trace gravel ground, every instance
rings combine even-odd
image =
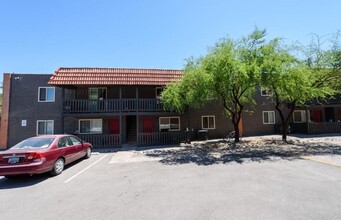
[[[222,140],[215,140],[192,142],[191,144],[172,147],[164,147],[138,148],[131,156],[139,161],[143,160],[142,157],[152,159],[159,159],[161,163],[170,164],[194,163],[200,165],[205,165],[234,162],[237,163],[242,163],[250,161],[260,161],[284,159],[288,160],[297,159],[307,159],[326,160],[331,163],[336,164],[341,166],[341,134],[332,135],[317,135],[313,136],[309,135],[301,135],[289,136],[286,143],[282,141],[280,135],[275,135],[251,137],[244,137],[240,143],[227,142]]]

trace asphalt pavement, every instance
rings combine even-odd
[[[258,161],[228,161],[206,165],[202,163],[197,163],[193,160],[174,160],[175,163],[166,163],[164,159],[170,155],[158,158],[146,155],[146,151],[133,151],[123,152],[100,153],[92,156],[89,160],[83,160],[68,166],[60,176],[52,177],[46,174],[30,177],[23,177],[13,180],[8,180],[0,177],[0,219],[141,219],[317,219],[341,219],[341,167],[307,159],[298,158],[292,159],[270,159]],[[182,155],[171,155],[177,157]]]

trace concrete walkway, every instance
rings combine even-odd
[[[180,147],[178,146],[154,146],[152,147],[131,147],[123,148],[118,151],[114,153],[109,163],[110,164],[117,164],[126,163],[141,162],[154,161],[158,161],[163,158],[159,157],[149,157],[145,155],[147,151],[159,150],[180,149]]]
[[[111,164],[114,163],[126,163],[130,162],[133,155],[136,149],[136,147],[124,147],[118,151],[117,152],[113,154],[113,156],[110,161],[109,163]]]

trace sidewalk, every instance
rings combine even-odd
[[[110,164],[124,163],[141,162],[154,161],[158,161],[163,158],[151,157],[149,157],[145,155],[147,151],[159,150],[180,149],[180,147],[178,146],[172,146],[166,145],[168,146],[163,146],[143,147],[131,147],[123,148],[118,151],[114,154],[113,155],[109,163]]]
[[[130,162],[133,154],[134,154],[136,147],[124,147],[120,149],[114,154],[109,163],[111,164],[116,163],[126,163]]]

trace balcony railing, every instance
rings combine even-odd
[[[142,133],[138,134],[138,139],[137,141],[138,145],[142,146],[151,145],[177,144],[184,140],[185,134],[181,132],[155,132],[151,133]]]
[[[92,145],[95,149],[98,148],[112,148],[119,147],[121,146],[120,139],[120,135],[118,134],[112,135],[114,134],[79,134],[78,137],[92,144]]]
[[[185,139],[185,132],[154,132],[152,133],[138,133],[136,143],[138,146],[159,145],[178,144]],[[100,148],[115,148],[123,146],[120,140],[120,134],[79,134],[78,137],[92,144],[95,149]]]
[[[315,134],[332,133],[341,133],[341,122],[324,122],[320,123],[309,123],[308,132],[310,134]]]
[[[64,101],[63,109],[65,113],[88,113],[109,112],[160,112],[164,111],[163,109],[163,105],[160,100],[156,99],[108,99],[106,100],[68,100]]]
[[[341,122],[317,122],[319,123],[312,122],[307,123],[294,123],[290,125],[291,129],[291,132],[295,133],[299,133],[318,134],[337,133],[341,133]]]

